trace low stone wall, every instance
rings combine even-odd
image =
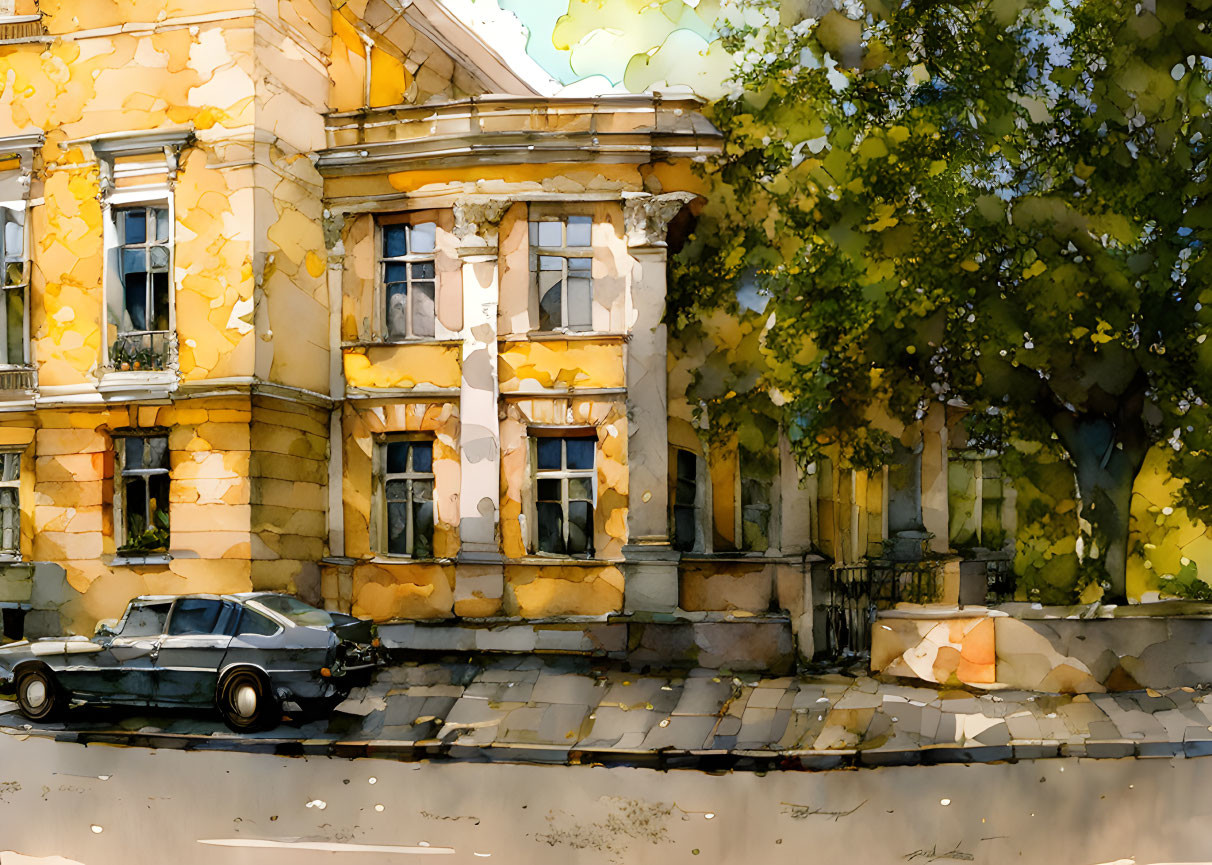
[[[908,607],[879,613],[872,635],[871,666],[874,672],[943,684],[1000,687],[1059,693],[1085,693],[1155,688],[1194,687],[1212,682],[1212,604],[1164,603],[1111,607],[1044,608],[1025,604],[1008,604],[998,608]]]

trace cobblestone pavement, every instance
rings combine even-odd
[[[405,664],[382,669],[369,687],[355,690],[329,719],[302,723],[287,720],[275,730],[249,737],[232,735],[206,713],[155,715],[75,710],[65,725],[32,725],[1,703],[0,729],[13,734],[32,734],[87,741],[121,741],[152,746],[261,749],[285,753],[342,753],[361,756],[432,757],[552,763],[606,763],[733,768],[831,768],[837,766],[991,761],[1069,756],[1100,758],[1201,756],[1212,753],[1212,688],[1082,695],[1054,695],[1005,690],[986,693],[930,688],[838,675],[772,678],[699,669],[679,674],[647,675],[602,667],[580,659],[527,656],[479,661]]]

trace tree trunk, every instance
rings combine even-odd
[[[1084,553],[1087,560],[1096,555],[1105,570],[1107,584],[1102,599],[1104,603],[1127,603],[1126,569],[1129,540],[1131,498],[1134,482],[1143,464],[1148,447],[1144,429],[1138,420],[1120,418],[1120,424],[1108,418],[1079,415],[1054,424],[1072,459],[1080,502],[1080,518],[1090,524],[1091,536]]]

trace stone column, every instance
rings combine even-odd
[[[481,616],[498,612],[503,591],[503,558],[499,542],[500,456],[498,359],[497,336],[499,290],[498,277],[498,226],[510,202],[498,199],[457,201],[454,208],[458,254],[462,262],[463,324],[462,371],[460,394],[460,469],[459,526],[460,544],[453,606],[456,615]]]
[[[679,597],[678,574],[679,554],[670,547],[669,508],[667,334],[663,319],[666,301],[667,259],[666,231],[669,221],[695,196],[689,192],[660,195],[638,194],[624,197],[624,211],[628,248],[633,259],[628,312],[629,339],[626,349],[629,489],[627,543],[624,547],[625,611],[629,613],[672,613],[677,609]]]

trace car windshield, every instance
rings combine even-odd
[[[327,612],[307,604],[293,597],[284,595],[267,595],[254,598],[256,602],[272,611],[284,616],[297,625],[309,626],[332,627],[333,621]]]

